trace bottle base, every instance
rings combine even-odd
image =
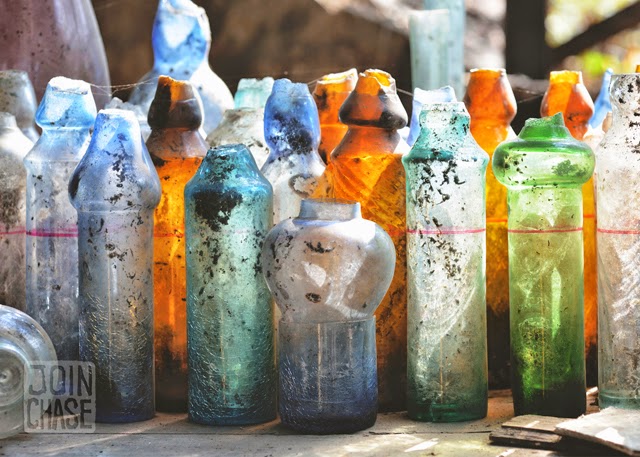
[[[531,414],[557,417],[576,418],[586,412],[586,389],[581,387],[582,395],[575,394],[580,391],[579,385],[572,385],[565,389],[551,390],[531,389],[527,398],[515,391],[513,392],[514,410],[516,416]]]
[[[96,414],[96,423],[129,423],[140,422],[152,419],[155,415],[155,411],[148,412],[136,414],[112,413],[100,413],[99,410]]]
[[[598,396],[598,404],[601,409],[609,407],[615,407],[625,409],[640,409],[640,397],[634,396],[614,395],[603,391],[599,391]]]
[[[301,433],[321,435],[332,434],[348,434],[357,432],[371,427],[375,424],[378,412],[374,411],[361,415],[351,416],[324,414],[311,416],[300,414],[281,414],[281,420],[283,425],[291,429]]]
[[[477,420],[485,418],[487,414],[487,402],[482,405],[454,404],[434,404],[410,407],[408,409],[408,414],[409,418],[416,421],[427,422],[445,423],[452,422],[459,422]]]
[[[275,411],[271,414],[256,415],[255,410],[252,412],[237,412],[237,414],[224,416],[220,415],[216,416],[196,413],[190,411],[188,415],[189,421],[202,425],[217,426],[237,426],[261,424],[273,421],[277,418]]]

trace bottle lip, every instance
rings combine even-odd
[[[296,219],[312,219],[333,221],[346,220],[361,218],[361,207],[359,202],[349,200],[325,198],[320,199],[302,199],[300,212]]]
[[[474,68],[470,70],[470,78],[476,77],[495,78],[499,78],[503,76],[507,75],[505,68]]]

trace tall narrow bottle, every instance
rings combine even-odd
[[[13,307],[21,311],[25,311],[25,235],[26,213],[26,171],[22,160],[33,146],[33,142],[23,134],[17,125],[15,118],[12,114],[0,111],[0,247],[0,304]]]
[[[487,285],[486,289],[489,384],[490,388],[506,388],[510,386],[509,361],[509,292],[507,214],[507,191],[496,179],[493,169],[489,166],[486,176],[486,218],[487,261],[486,265]],[[501,142],[516,137],[510,125],[516,113],[516,100],[504,69],[475,69],[470,72],[469,81],[464,101],[471,118],[470,129],[475,140],[492,158],[496,148]]]
[[[114,110],[101,110],[96,119],[95,128],[87,152],[77,167],[69,183],[69,196],[78,213],[78,263],[80,267],[79,297],[80,309],[80,360],[94,363],[96,370],[96,421],[101,422],[131,422],[149,419],[154,416],[153,328],[153,213],[160,200],[161,192],[159,179],[141,136],[139,125],[132,111]]]
[[[269,149],[264,138],[264,114],[266,101],[271,93],[274,81],[270,76],[262,79],[241,79],[238,85],[238,89],[235,95],[235,108],[226,110],[220,123],[207,137],[207,143],[212,147],[235,144],[243,144],[250,150],[259,168],[263,166],[269,155]]]
[[[242,145],[229,145],[210,149],[198,171],[185,189],[188,293],[187,298],[189,362],[189,418],[195,422],[213,425],[255,424],[275,419],[277,384],[272,300],[261,271],[260,255],[264,239],[272,225],[272,187],[260,173],[248,149]]]
[[[227,86],[210,68],[208,59],[211,46],[211,29],[205,10],[189,0],[160,0],[152,32],[154,63],[152,70],[143,76],[132,92],[129,102],[142,106],[147,112],[154,97],[157,79],[162,74],[181,80],[189,80],[198,91],[203,103],[204,115],[204,130],[207,135],[220,123],[224,111],[233,107],[233,98]]]
[[[339,117],[339,110],[343,103],[355,87],[358,77],[357,69],[353,68],[344,72],[325,75],[317,81],[313,94],[318,109],[321,133],[320,140],[319,153],[325,163],[329,163],[331,153],[340,142],[346,133],[348,127],[340,122]]]
[[[158,81],[157,91],[150,108],[148,118],[152,131],[146,145],[161,181],[162,193],[160,203],[155,211],[154,232],[154,296],[156,408],[161,411],[187,411],[187,358],[186,281],[184,195],[185,186],[195,173],[207,150],[206,144],[198,131],[202,123],[202,114],[199,102],[194,96],[194,90],[189,82],[176,80],[162,75]]]
[[[5,70],[0,72],[0,112],[7,112],[14,115],[18,126],[23,133],[33,142],[37,141],[39,136],[35,128],[34,119],[37,105],[35,91],[27,73],[19,70]]]
[[[638,362],[640,342],[638,327],[640,320],[640,310],[638,303],[640,291],[636,284],[639,268],[640,231],[637,224],[640,219],[640,201],[635,183],[640,175],[636,145],[640,143],[640,130],[637,125],[640,114],[640,73],[612,75],[611,96],[613,107],[613,121],[596,152],[597,159],[595,175],[597,202],[598,291],[598,313],[598,372],[599,406],[603,408],[614,406],[624,408],[640,409],[640,366]]]
[[[36,114],[36,121],[42,129],[42,135],[24,161],[27,172],[26,274],[26,312],[40,323],[52,340],[59,360],[78,360],[79,351],[78,344],[78,263],[77,214],[69,201],[66,189],[73,172],[86,150],[90,139],[90,130],[93,126],[96,115],[96,108],[89,84],[83,81],[57,77],[49,82],[43,99]]]
[[[424,105],[420,116],[421,133],[409,154],[403,158],[407,178],[408,395],[408,413],[412,419],[440,422],[471,420],[486,417],[488,396],[485,282],[485,175],[489,157],[469,134],[469,116],[462,103],[434,103]]]
[[[589,121],[589,127],[593,129],[601,127],[608,112],[612,112],[612,106],[609,94],[610,84],[613,70],[609,68],[603,74],[601,86],[599,93],[594,103],[594,112]]]
[[[390,287],[376,312],[377,322],[377,333],[379,404],[382,411],[401,410],[405,409],[406,386],[407,322],[406,297],[405,174],[401,159],[410,148],[397,132],[407,124],[407,115],[397,94],[395,80],[388,73],[378,70],[368,70],[360,74],[356,88],[344,103],[340,111],[340,120],[350,127],[340,145],[332,152],[331,161],[318,186],[315,196],[349,200],[361,203],[363,217],[375,222],[384,228],[393,240],[396,251],[395,273]]]
[[[503,143],[495,151],[493,166],[496,177],[508,189],[509,221],[509,269],[512,371],[512,385],[515,415],[534,414],[562,417],[575,417],[585,412],[586,405],[585,384],[584,339],[582,216],[582,185],[590,179],[594,169],[594,154],[587,145],[572,138],[564,124],[560,113],[552,117],[528,120],[516,140]]]
[[[424,11],[412,11],[409,16],[409,30],[412,84],[414,91],[417,87],[430,90],[450,84],[451,58],[450,37],[452,36],[450,12],[446,9],[436,9]]]
[[[597,381],[597,282],[596,265],[597,261],[596,246],[596,233],[595,204],[593,180],[589,180],[582,188],[583,196],[583,227],[584,263],[585,348],[587,369],[587,383],[594,386]],[[541,116],[548,116],[562,112],[565,124],[575,139],[582,141],[589,130],[588,123],[594,112],[594,105],[588,92],[582,81],[582,72],[568,71],[557,71],[550,74],[549,86],[543,98],[541,109]]]
[[[275,225],[285,219],[295,217],[299,212],[301,200],[313,194],[325,166],[318,152],[320,137],[320,127],[317,108],[306,84],[294,83],[287,79],[275,80],[272,93],[267,101],[264,118],[264,133],[266,142],[270,150],[269,156],[260,170],[273,186],[274,197],[273,209]]]

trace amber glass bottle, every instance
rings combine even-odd
[[[325,163],[329,162],[331,153],[340,142],[346,133],[348,127],[339,121],[339,113],[340,107],[355,87],[358,77],[357,70],[353,68],[345,72],[325,75],[317,81],[313,94],[314,99],[318,108],[321,131],[321,141],[318,151]]]
[[[152,132],[146,143],[160,179],[162,190],[161,201],[155,212],[154,247],[155,351],[156,391],[156,408],[161,411],[186,411],[187,406],[186,275],[184,225],[184,185],[192,178],[208,149],[199,132],[202,122],[201,108],[190,83],[176,80],[162,75],[158,81],[157,90],[149,112],[148,119]]]
[[[394,277],[390,287],[375,314],[377,318],[377,342],[379,405],[381,411],[405,410],[407,342],[406,299],[405,174],[401,158],[410,149],[397,131],[407,125],[407,115],[397,95],[395,81],[388,73],[378,70],[368,70],[361,74],[355,88],[340,109],[340,121],[348,126],[348,132],[332,154],[330,162],[316,190],[315,196],[357,201],[361,203],[363,217],[381,225],[393,239],[397,254]]]
[[[597,385],[597,283],[596,266],[597,262],[596,247],[596,227],[593,178],[589,180],[582,188],[583,200],[583,232],[584,254],[584,290],[585,344],[587,381],[587,385]],[[583,82],[581,72],[575,71],[555,71],[550,73],[549,86],[544,96],[541,107],[541,116],[550,116],[560,112],[563,116],[565,124],[575,139],[582,141],[589,128],[588,123],[594,111],[594,105],[588,92]]]
[[[506,188],[498,183],[494,175],[492,167],[488,167],[486,175],[487,259],[486,267],[487,283],[486,297],[487,305],[487,316],[489,383],[490,388],[504,388],[509,386],[510,382],[509,366],[510,362],[509,343],[509,287],[507,229],[507,196]],[[510,125],[516,113],[516,101],[504,69],[475,69],[470,71],[470,77],[464,101],[471,118],[470,129],[475,140],[492,158],[496,147],[505,140],[516,136]]]

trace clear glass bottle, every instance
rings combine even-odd
[[[36,142],[39,137],[35,127],[34,120],[37,103],[34,89],[27,73],[19,70],[5,70],[0,72],[0,112],[7,112],[13,114],[20,129],[32,142]]]
[[[78,244],[80,323],[80,360],[94,363],[96,370],[96,422],[131,422],[149,419],[154,415],[153,300],[153,213],[160,200],[161,190],[159,179],[142,139],[138,123],[134,114],[130,111],[110,109],[98,112],[90,145],[69,181],[69,197],[78,214]]]
[[[455,93],[452,87],[448,86],[445,86],[441,88],[432,90],[424,90],[419,88],[415,88],[413,93],[412,110],[412,114],[410,122],[409,132],[407,138],[407,143],[412,147],[421,132],[421,128],[419,119],[423,105],[430,103],[436,103],[453,102],[457,101]]]
[[[187,412],[187,375],[186,268],[184,198],[185,185],[193,177],[208,149],[199,131],[202,124],[202,113],[199,100],[195,98],[195,90],[189,82],[175,80],[166,76],[160,76],[154,100],[149,110],[148,120],[152,130],[146,145],[158,175],[161,179],[162,195],[154,217],[154,302],[156,406],[159,411]]]
[[[350,201],[304,199],[298,217],[281,222],[269,232],[262,249],[262,268],[268,285],[282,314],[279,326],[278,354],[280,377],[279,412],[283,425],[305,433],[350,433],[370,427],[375,423],[377,410],[377,393],[375,323],[374,313],[389,287],[393,276],[395,257],[393,242],[380,226],[362,218],[359,203]]]
[[[463,103],[425,103],[420,116],[421,133],[411,151],[403,158],[407,183],[408,386],[408,412],[411,419],[439,422],[449,422],[479,419],[487,415],[488,391],[485,280],[486,235],[485,230],[485,175],[489,158],[469,133],[470,120]]]
[[[387,72],[371,69],[360,74],[356,87],[341,107],[340,120],[350,128],[342,141],[332,154],[330,163],[321,179],[314,196],[322,198],[335,198],[359,202],[362,206],[362,216],[382,226],[392,238],[396,251],[396,263],[393,281],[377,312],[377,343],[379,402],[381,411],[404,410],[406,406],[407,313],[406,308],[406,227],[405,174],[401,158],[410,149],[397,131],[407,125],[407,115],[397,94],[395,80]]]
[[[57,77],[51,80],[36,113],[36,121],[42,129],[42,135],[23,161],[27,170],[26,249],[26,310],[49,334],[60,360],[78,360],[79,355],[78,336],[78,261],[77,214],[70,202],[66,191],[71,175],[87,149],[96,114],[96,108],[89,84],[83,81]]]
[[[264,134],[270,153],[260,172],[270,181],[274,192],[274,224],[278,223],[285,219],[294,217],[299,213],[301,199],[310,197],[317,185],[319,177],[324,173],[325,165],[318,153],[320,137],[320,126],[317,108],[306,84],[294,83],[287,79],[280,79],[275,81],[272,92],[266,104],[264,118]]]
[[[0,184],[0,243],[0,303],[24,311],[25,307],[25,235],[26,213],[26,171],[22,160],[33,146],[33,142],[23,134],[17,125],[15,117],[11,114],[6,112],[0,112]]]
[[[189,80],[198,91],[203,103],[204,115],[204,134],[210,133],[221,121],[224,111],[233,107],[233,98],[227,86],[211,69],[208,58],[211,45],[211,32],[208,18],[204,9],[196,5],[190,0],[160,0],[153,27],[152,37],[154,64],[152,70],[142,77],[139,84],[134,89],[129,99],[130,103],[141,105],[146,112],[149,108],[154,97],[157,80],[160,75],[170,76],[178,80]]]
[[[512,379],[515,415],[534,414],[561,417],[577,417],[586,410],[584,340],[582,206],[581,186],[591,178],[595,162],[593,153],[587,145],[572,138],[562,119],[562,113],[551,117],[528,120],[516,140],[504,142],[494,152],[493,167],[496,179],[508,188],[509,222],[509,267]]]
[[[276,372],[273,303],[261,271],[261,249],[266,235],[272,226],[272,209],[273,193],[270,184],[260,173],[248,149],[242,145],[228,145],[210,149],[198,171],[185,188],[187,260],[187,309],[189,360],[189,418],[195,422],[213,425],[240,425],[266,422],[276,418],[277,377]]]
[[[497,181],[492,168],[488,167],[486,178],[486,215],[487,261],[486,265],[487,285],[486,291],[489,381],[490,388],[508,388],[510,383],[509,324],[509,287],[507,213],[507,189]],[[464,101],[471,118],[470,131],[477,143],[492,157],[497,146],[504,141],[516,138],[510,125],[516,113],[517,106],[515,97],[504,69],[483,69],[471,69]]]
[[[410,49],[412,83],[413,89],[419,88],[430,90],[450,84],[451,59],[450,36],[452,36],[450,11],[446,9],[434,9],[432,10],[414,10],[409,15],[409,27]]]
[[[611,99],[613,103],[613,118],[611,126],[596,151],[596,172],[594,176],[597,198],[598,295],[598,374],[599,404],[601,408],[611,407],[640,409],[640,366],[638,362],[640,339],[638,328],[640,320],[640,309],[638,305],[639,290],[636,285],[638,275],[640,231],[637,224],[640,219],[640,201],[636,184],[640,173],[640,164],[637,157],[637,146],[640,142],[640,132],[638,121],[640,114],[640,73],[613,75],[611,85]]]
[[[319,154],[325,163],[329,163],[331,153],[340,142],[348,130],[347,126],[340,122],[339,117],[339,110],[343,103],[355,87],[358,77],[357,69],[353,68],[344,72],[324,75],[316,83],[313,95],[316,105],[318,109],[321,133],[320,137]]]

